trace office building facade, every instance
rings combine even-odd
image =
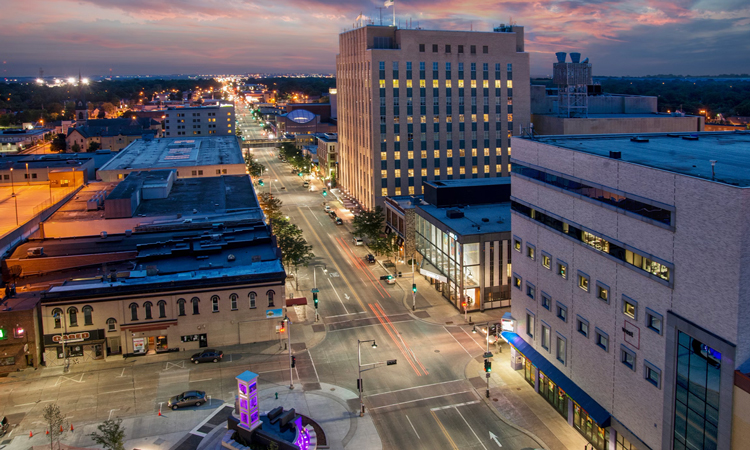
[[[669,450],[730,448],[735,371],[750,359],[748,276],[748,228],[747,219],[750,159],[743,150],[750,142],[750,134],[718,133],[683,134],[552,137],[535,140],[517,139],[514,146],[512,184],[512,315],[517,321],[516,332],[502,333],[512,346],[511,363],[553,407],[598,449],[662,449]]]
[[[509,176],[510,137],[529,124],[529,55],[524,53],[523,27],[498,27],[494,32],[444,31],[398,28],[369,25],[340,34],[339,54],[337,58],[337,84],[341,186],[367,210],[382,204],[384,196],[421,195],[424,181]]]
[[[218,105],[210,106],[180,107],[168,107],[165,114],[163,137],[211,136],[227,136],[235,134],[235,109],[233,104],[223,103]]]

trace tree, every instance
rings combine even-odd
[[[81,148],[79,144],[78,143],[74,143],[71,147],[71,151],[75,153],[79,153],[81,150]]]
[[[259,163],[258,160],[254,159],[248,152],[245,157],[245,163],[250,175],[255,178],[258,178],[262,176],[266,169],[264,165]]]
[[[263,192],[258,195],[260,205],[264,212],[271,222],[273,228],[278,220],[282,218],[281,208],[282,204],[282,201],[274,197],[268,192]]]
[[[115,116],[117,112],[117,107],[113,104],[110,102],[105,102],[101,104],[101,109],[105,112],[107,117],[115,117]]]
[[[366,237],[373,241],[379,238],[384,228],[385,218],[382,207],[378,206],[373,210],[369,211],[365,211],[354,217],[353,224],[355,236]]]
[[[56,134],[51,143],[50,150],[56,152],[64,152],[67,148],[66,137],[64,133]]]
[[[92,153],[96,152],[97,150],[101,148],[101,144],[99,142],[93,141],[91,141],[87,149],[87,152]]]
[[[113,420],[111,419],[106,420],[97,427],[100,433],[90,433],[88,436],[98,444],[103,446],[104,450],[125,450],[124,443],[125,430],[121,425],[122,421],[121,417]]]
[[[61,437],[63,427],[65,427],[65,421],[58,405],[54,403],[44,406],[43,413],[43,417],[47,426],[49,431],[50,449],[52,449],[55,442],[58,444],[58,450],[60,447],[60,435]]]
[[[302,235],[302,230],[295,225],[291,223],[286,219],[281,218],[276,221],[274,228],[275,234],[277,238],[277,242],[282,254],[282,262],[286,267],[287,271],[293,269],[295,276],[295,289],[298,289],[298,283],[297,272],[300,265],[307,267],[309,263],[315,256],[312,251],[312,246],[307,244],[307,242]]]

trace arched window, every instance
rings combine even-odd
[[[274,307],[274,291],[270,290],[267,293],[268,303],[268,307]]]
[[[108,327],[108,331],[111,332],[117,331],[116,330],[117,323],[116,319],[112,318],[108,318],[106,322]]]
[[[137,321],[138,319],[138,304],[132,302],[129,306],[131,313],[131,321]]]
[[[152,309],[153,305],[152,302],[148,301],[143,304],[145,311],[145,320],[149,320],[152,319]]]
[[[233,294],[230,295],[231,307],[232,310],[236,310],[238,309],[237,305],[238,295],[233,293]]]
[[[250,292],[248,296],[249,296],[249,307],[252,308],[256,308],[256,293],[254,292]]]
[[[84,315],[84,325],[93,325],[92,317],[92,313],[93,309],[91,306],[87,305],[82,308],[82,311]]]
[[[186,315],[185,308],[186,300],[182,298],[181,298],[177,300],[178,308],[178,315],[180,316],[184,316]]]
[[[166,318],[166,301],[162,300],[160,300],[157,304],[159,308],[159,318]]]
[[[78,326],[77,320],[77,316],[78,310],[74,307],[70,307],[69,309],[68,307],[69,322],[69,326],[74,327]]]
[[[193,307],[193,315],[198,315],[199,313],[199,305],[200,299],[196,297],[193,297],[191,300]]]
[[[55,308],[52,312],[52,316],[54,319],[54,328],[58,329],[61,328],[61,321],[63,313],[62,309],[58,308]]]
[[[217,296],[212,296],[211,298],[212,308],[212,312],[219,312],[219,297]]]

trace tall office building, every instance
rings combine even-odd
[[[165,114],[163,137],[209,136],[227,136],[235,134],[235,109],[232,103],[223,103],[218,105],[206,106],[174,107],[168,107]]]
[[[750,361],[750,276],[750,226],[748,222],[750,175],[750,133],[724,133],[627,135],[521,138],[514,142],[512,185],[512,316],[519,321],[515,332],[502,333],[512,346],[512,363],[533,387],[598,449],[630,450],[635,449],[728,449],[736,434],[734,426],[747,418],[747,405],[738,409],[735,369],[747,374]],[[748,448],[747,440],[732,444],[731,448]]]
[[[522,126],[527,127],[530,119],[529,92],[529,55],[524,52],[524,27],[502,26],[490,32],[424,30],[368,25],[340,34],[339,54],[337,58],[337,83],[340,157],[340,185],[368,210],[381,203],[384,196],[422,194],[423,181],[509,176],[510,136],[519,134]]]

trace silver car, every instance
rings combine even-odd
[[[206,393],[203,391],[187,391],[178,395],[171,397],[168,402],[167,406],[173,410],[176,410],[181,407],[192,406],[200,406],[207,401]]]

